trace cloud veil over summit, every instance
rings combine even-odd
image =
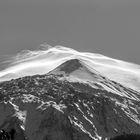
[[[115,59],[99,54],[86,52],[79,52],[71,48],[64,47],[62,46],[58,46],[52,47],[48,45],[43,45],[46,46],[42,49],[37,50],[33,51],[27,50],[22,52],[18,54],[10,60],[10,65],[5,69],[1,71],[0,72],[0,81],[3,81],[12,79],[29,75],[43,74],[47,74],[50,71],[54,69],[58,66],[67,61],[73,59],[77,59],[86,64],[90,69],[94,71],[95,70],[99,72],[103,75],[106,76],[112,80],[114,80],[131,88],[136,90],[140,90],[139,85],[140,87],[140,80],[139,82],[140,74],[140,66],[135,64]]]

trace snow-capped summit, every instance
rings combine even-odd
[[[46,74],[51,71],[58,67],[63,63],[72,59],[79,59],[82,64],[84,63],[94,73],[95,70],[112,80],[113,80],[125,85],[125,86],[130,87],[135,90],[140,91],[140,66],[135,64],[129,63],[124,61],[111,58],[100,54],[84,52],[79,52],[73,49],[61,46],[57,46],[53,47],[47,45],[46,49],[37,50],[33,51],[25,51],[16,55],[16,56],[9,60],[9,65],[4,69],[0,71],[0,81],[5,81],[17,78],[31,75],[30,76],[38,74]]]
[[[58,75],[62,74],[63,76],[64,77],[70,80],[70,81],[73,80],[73,81],[75,80],[76,81],[78,80],[81,81],[79,80],[84,81],[94,81],[94,82],[101,78],[102,76],[97,71],[92,69],[92,70],[83,62],[79,59],[72,59],[68,60],[63,63],[51,71],[46,74],[53,74]]]
[[[52,72],[55,73],[63,72],[67,74],[69,74],[79,69],[83,68],[85,67],[81,64],[80,60],[76,59],[72,59],[70,60],[69,60],[65,62],[56,68],[51,72],[49,72],[49,73],[53,73]]]

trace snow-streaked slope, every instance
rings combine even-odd
[[[59,79],[71,82],[75,82],[84,83],[89,85],[93,88],[99,89],[97,88],[99,88],[103,90],[105,92],[107,91],[113,93],[114,95],[118,95],[122,97],[126,97],[126,98],[138,101],[140,101],[140,97],[139,92],[134,91],[136,92],[133,94],[131,93],[135,92],[130,88],[124,87],[124,86],[119,84],[119,83],[113,81],[102,75],[97,71],[93,69],[90,69],[85,63],[78,59],[72,59],[63,63],[51,71],[47,73],[47,75],[52,74],[60,77]]]
[[[124,87],[123,86],[108,79],[107,78],[102,81],[98,82],[98,79],[92,86],[88,83],[80,82],[72,82],[66,79],[64,75],[47,74],[41,75],[29,76],[13,80],[0,83],[0,129],[4,129],[6,132],[10,133],[14,128],[15,132],[15,136],[14,136],[16,140],[44,140],[48,139],[53,140],[104,140],[111,137],[125,133],[128,134],[133,133],[140,134],[140,95],[134,91]],[[106,86],[110,86],[107,88],[113,90],[111,91],[106,90]],[[63,64],[58,68],[65,68]],[[71,71],[67,70],[71,73],[76,69],[71,69]],[[94,73],[97,77],[101,77],[96,73]],[[65,62],[64,64],[69,64],[69,62]]]
[[[91,69],[89,70],[95,72],[95,70],[99,72],[103,75],[113,80],[129,87],[138,91],[140,91],[140,66],[135,64],[130,63],[108,57],[98,54],[91,53],[85,52],[79,52],[73,49],[61,46],[52,47],[48,46],[48,49],[39,50],[33,51],[25,51],[21,53],[19,53],[16,57],[12,58],[9,66],[5,69],[1,71],[0,72],[0,81],[3,81],[12,79],[29,75],[41,74],[45,74],[59,66],[61,64],[69,60],[74,59],[78,59]]]

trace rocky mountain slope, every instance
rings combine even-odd
[[[28,76],[3,82],[0,83],[0,123],[1,135],[5,132],[8,133],[9,138],[4,135],[3,140],[11,139],[12,140],[102,140],[119,135],[126,133],[126,134],[135,133],[140,134],[140,93],[107,78],[96,71],[92,72],[88,66],[77,59],[72,59],[64,63],[48,73],[49,74],[40,75]]]

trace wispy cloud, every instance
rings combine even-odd
[[[23,76],[39,74],[45,74],[49,72],[51,70],[55,68],[64,62],[68,60],[77,58],[78,59],[82,61],[89,66],[89,67],[98,71],[109,78],[119,82],[122,83],[126,84],[126,81],[128,81],[127,85],[129,84],[133,87],[139,86],[140,70],[140,66],[135,64],[115,59],[99,54],[90,53],[86,52],[79,52],[73,49],[61,46],[57,46],[53,47],[45,43],[46,44],[42,44],[40,49],[32,51],[28,50],[25,50],[19,53],[15,56],[8,60],[1,62],[2,63],[8,63],[8,64],[7,68],[1,71],[0,72],[0,79],[1,81],[5,80],[9,80],[13,78],[23,77]]]

